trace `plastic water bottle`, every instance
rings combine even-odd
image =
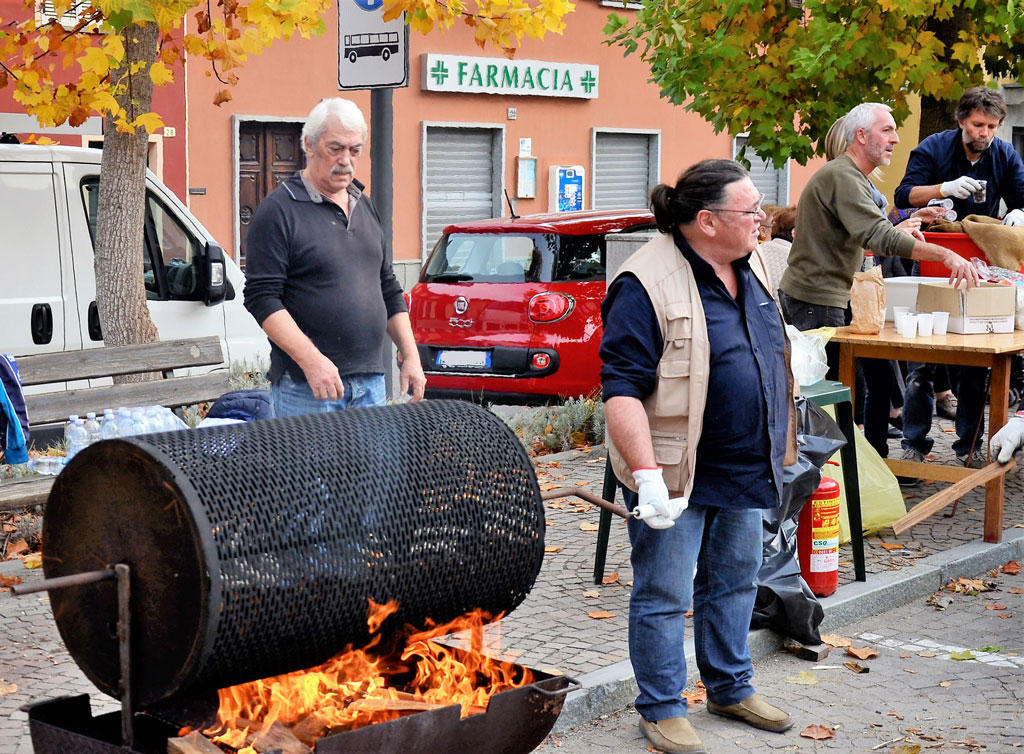
[[[97,420],[95,412],[88,412],[84,424],[86,430],[88,434],[88,443],[91,444],[102,439],[100,424]]]
[[[117,414],[117,421],[118,433],[120,437],[127,437],[131,435],[132,416],[130,410],[126,407],[118,407]]]
[[[103,418],[100,429],[102,439],[113,439],[119,437],[120,434],[116,418],[112,409],[105,409]]]
[[[89,434],[82,419],[77,417],[71,429],[67,451],[67,458],[71,459],[79,452],[89,445]]]
[[[151,432],[150,427],[145,418],[142,410],[134,410],[131,415],[131,424],[130,435],[143,435]]]
[[[70,446],[71,440],[71,435],[74,425],[79,418],[79,415],[70,415],[69,420],[64,429],[64,442],[66,450]]]
[[[867,271],[873,268],[875,265],[874,255],[870,253],[865,254],[862,266],[862,271]]]

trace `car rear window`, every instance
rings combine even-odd
[[[428,261],[421,279],[425,282],[484,282],[507,283],[605,280],[605,239],[600,235],[568,236],[553,234],[502,234],[454,233],[441,238]]]

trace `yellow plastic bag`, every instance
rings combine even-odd
[[[868,535],[890,526],[906,513],[906,506],[896,478],[877,452],[867,441],[859,427],[855,432],[858,475],[863,532]],[[838,451],[830,460],[839,463],[839,467],[828,462],[822,470],[823,474],[836,480],[840,485],[840,543],[850,542],[850,528],[841,455]],[[824,410],[835,419],[834,406],[825,406]]]

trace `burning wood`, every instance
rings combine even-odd
[[[167,750],[168,754],[223,754],[223,751],[197,731],[194,731],[182,737],[168,739]]]
[[[395,719],[404,715],[460,704],[463,717],[485,712],[491,695],[533,683],[534,677],[529,670],[479,654],[460,652],[436,643],[436,638],[462,631],[470,631],[476,645],[482,644],[483,626],[491,617],[477,610],[455,621],[416,632],[409,626],[406,632],[392,636],[386,645],[378,633],[364,649],[349,649],[320,667],[221,689],[217,725],[203,732],[215,742],[247,754],[280,750],[285,754],[307,754],[317,739],[326,735]],[[395,602],[380,606],[370,601],[369,624],[372,632],[399,607]],[[180,754],[194,754],[186,749]]]

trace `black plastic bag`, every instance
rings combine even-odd
[[[784,468],[782,500],[780,507],[763,510],[763,561],[756,580],[757,596],[751,622],[751,628],[769,628],[809,646],[821,643],[818,627],[823,619],[823,609],[801,576],[797,553],[797,528],[800,511],[818,487],[825,462],[846,443],[842,431],[833,419],[819,407],[804,398],[796,400],[799,457],[796,463]]]

